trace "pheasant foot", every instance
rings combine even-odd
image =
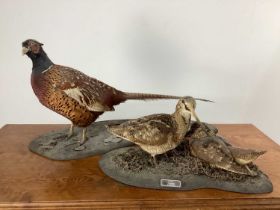
[[[76,148],[74,149],[77,151],[81,151],[87,148],[86,147],[84,144],[86,142],[87,138],[86,134],[87,130],[87,128],[84,128],[82,132],[82,138],[79,142],[79,146]]]
[[[77,147],[73,150],[78,151],[82,151],[87,148],[86,147],[85,145],[81,145]]]
[[[40,148],[45,149],[50,149],[54,148],[57,144],[57,141],[56,141],[52,139],[53,140],[49,140],[49,141],[45,143],[40,143],[39,146],[40,144]]]
[[[68,135],[64,134],[53,138],[53,140],[57,140],[66,139]]]

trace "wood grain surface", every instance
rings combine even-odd
[[[269,176],[274,186],[274,191],[269,194],[243,194],[227,192],[211,189],[203,189],[184,192],[144,189],[128,186],[116,182],[103,174],[98,166],[98,161],[100,157],[92,157],[80,160],[66,161],[55,161],[44,158],[30,152],[27,147],[30,141],[39,135],[54,130],[64,128],[69,125],[6,125],[0,131],[0,209],[93,209],[196,209],[280,209],[280,164],[278,163],[280,159],[280,147],[256,128],[252,125],[248,124],[219,124],[217,126],[221,135],[237,146],[268,150],[269,151],[255,162],[261,169],[261,170]]]

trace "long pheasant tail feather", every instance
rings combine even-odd
[[[196,100],[207,102],[209,102],[213,103],[215,102],[207,99],[199,98],[193,98]]]
[[[125,99],[134,100],[150,100],[167,99],[179,99],[183,97],[178,96],[166,95],[154,94],[138,93],[125,93]]]

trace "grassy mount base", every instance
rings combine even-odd
[[[75,148],[79,147],[78,141],[81,137],[81,133],[76,127],[75,131],[75,135],[70,138],[66,138],[69,130],[67,129],[60,130],[47,133],[35,139],[29,144],[29,148],[32,152],[50,159],[57,160],[73,160],[106,153],[114,149],[134,145],[129,142],[116,137],[110,134],[106,129],[105,125],[110,124],[118,124],[125,121],[123,120],[114,120],[110,121],[103,121],[94,123],[88,127],[87,136],[88,134],[88,140],[84,143],[85,149],[80,151],[76,151]]]
[[[250,169],[259,173],[255,178],[247,175],[242,175],[211,167],[205,162],[191,155],[190,152],[187,140],[174,150],[167,153],[167,155],[157,155],[157,165],[155,166],[151,157],[137,146],[122,148],[112,151],[104,155],[100,161],[99,164],[105,174],[118,181],[125,184],[139,187],[148,188],[174,190],[192,190],[202,188],[212,188],[241,193],[267,193],[272,192],[273,188],[272,184],[266,175],[259,170],[256,165],[252,164],[248,165]],[[161,179],[177,180],[181,183],[181,187],[167,187],[161,185]]]

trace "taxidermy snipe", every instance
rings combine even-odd
[[[120,91],[92,77],[90,77],[75,69],[59,65],[53,63],[42,48],[43,44],[33,39],[28,39],[22,43],[22,52],[28,56],[32,61],[33,65],[31,79],[31,84],[34,92],[42,104],[48,108],[69,119],[72,123],[69,132],[69,137],[73,135],[73,126],[83,127],[83,133],[80,142],[80,146],[86,141],[86,128],[100,116],[104,112],[114,110],[114,105],[117,105],[130,99],[133,100],[161,99],[177,99],[181,98],[177,96],[151,94],[135,93],[129,93]]]
[[[229,147],[230,150],[234,159],[238,164],[243,165],[244,165],[251,175],[254,175],[254,172],[249,169],[248,164],[252,162],[258,158],[260,156],[266,153],[266,151],[262,150],[246,149],[234,147]]]
[[[190,147],[192,155],[209,163],[212,167],[219,168],[236,173],[240,174],[244,174],[254,176],[258,174],[250,170],[247,164],[251,163],[261,155],[265,153],[265,151],[259,151],[251,149],[244,149],[230,146],[225,143],[221,137],[216,136],[213,136],[200,139],[190,139]]]
[[[166,153],[166,152],[175,148],[183,141],[186,134],[189,130],[191,125],[191,116],[194,116],[197,121],[200,122],[195,112],[196,103],[194,98],[190,97],[186,97],[179,100],[176,106],[176,111],[172,114],[155,114],[147,116],[142,117],[134,120],[130,120],[123,123],[119,125],[109,125],[108,130],[113,134],[121,138],[125,139],[138,145],[145,151],[149,153],[153,158],[156,165],[156,160],[155,156],[157,155]]]

